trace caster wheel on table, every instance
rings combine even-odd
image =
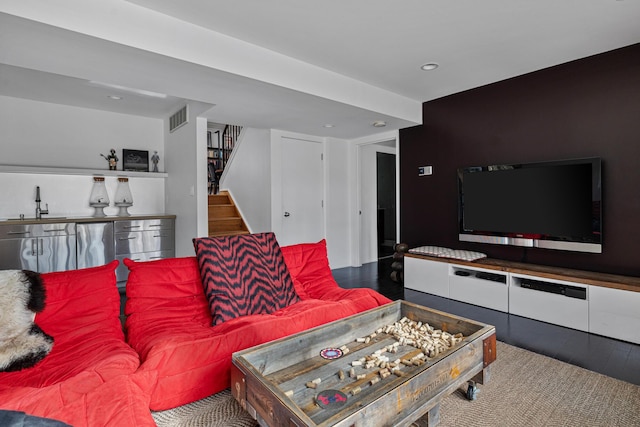
[[[477,400],[477,396],[480,391],[474,381],[469,381],[468,386],[466,393],[466,398],[471,401]]]

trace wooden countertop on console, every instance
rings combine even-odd
[[[0,220],[0,225],[24,225],[41,224],[64,223],[84,223],[105,222],[109,222],[125,220],[135,220],[158,219],[175,219],[177,215],[161,214],[156,215],[148,214],[146,215],[116,216],[94,217],[51,217],[47,218],[46,215],[41,219],[30,218],[20,219],[12,219]]]
[[[640,292],[640,277],[619,275],[564,268],[508,261],[496,259],[486,258],[471,262],[454,259],[428,256],[408,253],[404,256],[415,258],[420,258],[435,261],[502,271],[512,273],[534,275],[543,278],[553,279],[590,285],[630,291],[636,292]]]

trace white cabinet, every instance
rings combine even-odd
[[[623,290],[592,286],[590,289],[589,318],[589,328],[590,332],[640,344],[640,292],[634,292]]]
[[[404,287],[411,289],[453,299],[506,312],[508,311],[508,298],[507,273],[499,272],[492,270],[458,265],[440,261],[434,261],[423,258],[404,257]]]
[[[409,257],[404,257],[404,286],[407,288],[444,297],[449,297],[448,268],[448,264],[441,262]]]
[[[544,279],[534,276],[511,274],[509,305],[509,312],[513,314],[584,331],[589,331],[589,286],[549,279]]]
[[[409,255],[404,258],[405,287],[512,314],[583,331],[640,344],[640,279],[632,277],[611,275],[493,260],[486,260],[472,263],[447,260],[435,260],[416,255]],[[637,291],[618,288],[637,289]]]
[[[508,312],[509,308],[509,298],[507,282],[508,274],[503,272],[478,268],[474,268],[449,264],[449,297],[452,299],[501,311]]]

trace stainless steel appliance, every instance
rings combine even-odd
[[[129,272],[127,267],[122,262],[124,258],[130,258],[136,261],[145,261],[171,257],[175,256],[175,244],[174,219],[163,218],[163,219],[129,220],[119,220],[114,223],[116,258],[121,262],[116,271],[116,275],[119,287],[124,287]]]
[[[107,222],[77,223],[76,227],[77,237],[77,260],[78,268],[85,268],[103,265],[115,259],[114,226],[112,221]]]

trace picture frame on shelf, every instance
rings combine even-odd
[[[123,149],[123,154],[122,158],[123,162],[123,171],[149,172],[149,152],[147,151],[141,150]]]

